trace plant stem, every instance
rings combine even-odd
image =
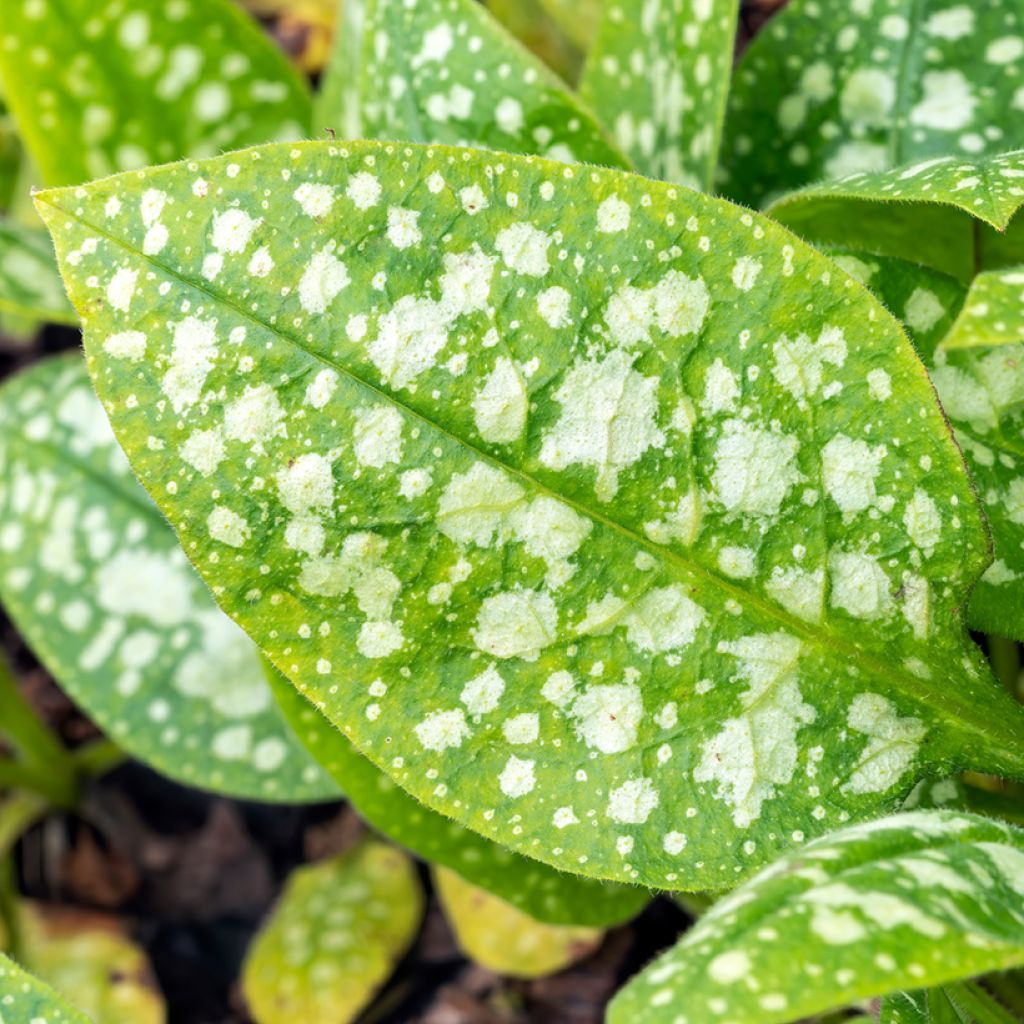
[[[110,739],[104,737],[91,742],[72,752],[71,757],[79,775],[88,778],[95,778],[103,775],[117,767],[127,759],[127,755]]]
[[[63,807],[73,806],[77,800],[78,788],[73,760],[61,743],[40,721],[21,694],[6,662],[0,657],[0,729],[25,762],[24,766],[33,781],[24,780],[22,784],[31,786],[52,802]]]
[[[9,853],[0,858],[0,923],[3,927],[4,949],[9,955],[18,960],[22,959],[22,935],[17,884],[17,873],[13,855]]]
[[[1016,642],[1007,638],[991,635],[988,639],[989,657],[993,670],[998,679],[1011,696],[1018,697],[1018,691],[1021,669],[1020,648]]]
[[[0,859],[8,855],[26,830],[45,815],[51,808],[51,804],[38,793],[27,791],[20,791],[12,794],[0,804]]]

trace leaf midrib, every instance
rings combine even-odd
[[[1003,748],[1001,753],[1024,768],[1024,755],[1014,753],[1020,746],[1022,729],[1015,730],[1001,715],[995,723],[990,716],[977,714],[975,702],[963,700],[957,687],[943,690],[907,672],[891,677],[888,664],[837,635],[831,635],[751,592],[743,590],[704,565],[669,548],[655,544],[628,527],[586,505],[554,491],[523,470],[509,466],[466,439],[457,436],[431,418],[307,344],[276,325],[269,324],[237,302],[184,275],[71,210],[64,209],[52,200],[56,196],[74,193],[71,187],[44,191],[35,195],[36,204],[44,204],[180,283],[208,297],[213,302],[298,349],[381,400],[392,405],[480,459],[523,481],[527,488],[549,496],[619,534],[633,544],[646,550],[659,559],[674,562],[704,578],[709,587],[716,588],[811,642],[814,647],[828,655],[838,655],[861,664],[868,674],[882,679],[920,704],[929,707],[943,701],[957,722]],[[992,766],[982,757],[970,766],[984,771]],[[974,748],[965,747],[969,758]]]

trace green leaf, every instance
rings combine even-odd
[[[677,945],[624,988],[610,1005],[608,1024],[675,1024],[682,1015],[690,1020],[721,1019],[736,1024],[779,1024],[905,987],[927,986],[1024,963],[1024,831],[976,816],[933,811],[905,814],[847,829],[818,840],[773,865],[707,912]]]
[[[48,184],[68,184],[183,156],[206,156],[246,144],[303,137],[308,130],[311,106],[307,86],[256,23],[229,0],[31,0],[6,4],[0,34],[0,74],[5,82],[7,102],[17,118],[22,137]],[[151,209],[147,249],[158,250],[165,234],[158,210]]]
[[[267,676],[282,711],[297,735],[338,784],[361,817],[375,829],[429,863],[449,868],[476,886],[484,888],[523,913],[548,924],[610,927],[638,914],[650,897],[646,891],[592,880],[552,869],[547,865],[512,852],[438,814],[412,798],[355,749],[334,724],[268,663]]]
[[[881,1005],[880,1024],[1018,1024],[1019,1019],[1004,1008],[987,992],[977,984],[956,984],[928,990],[909,993],[905,992],[897,993],[883,1000]]]
[[[360,138],[363,134],[360,87],[361,65],[363,54],[367,0],[340,0],[340,11],[333,38],[329,61],[319,90],[314,100],[313,113],[314,134],[319,135],[328,128],[334,130],[340,138]]]
[[[1011,248],[996,233],[1005,231],[1024,201],[1024,149],[975,160],[946,157],[922,161],[882,173],[852,175],[839,181],[816,184],[778,199],[769,210],[773,217],[809,241],[893,256],[935,268],[968,283],[979,268],[1024,260],[1024,221],[1010,229]],[[1021,253],[1013,258],[1018,245]]]
[[[588,51],[597,34],[602,14],[603,0],[540,0],[540,5],[582,51]]]
[[[264,147],[200,164],[176,165],[37,196],[85,330],[90,369],[120,441],[218,600],[369,758],[419,800],[496,841],[567,871],[664,888],[721,889],[792,843],[897,805],[918,778],[959,766],[1024,776],[1024,713],[993,680],[957,615],[988,559],[988,540],[964,466],[923,369],[896,323],[857,283],[767,219],[707,196],[619,172],[441,147],[314,143]],[[140,196],[164,195],[171,236],[162,254],[141,256]],[[469,213],[462,197],[475,189],[502,199]],[[211,283],[201,269],[211,254],[224,253],[224,271]],[[127,354],[115,339],[130,328],[145,338]],[[197,177],[210,183],[206,198],[192,194]]]
[[[996,558],[971,594],[969,624],[983,631],[1024,641],[1024,297],[1024,275],[1019,271],[983,274],[975,280],[956,326],[936,352],[931,375],[973,473],[991,528]]]
[[[5,1024],[39,1024],[40,1020],[48,1024],[93,1024],[83,1013],[66,1003],[58,994],[23,970],[12,960],[0,953],[0,1020]]]
[[[578,82],[582,71],[584,58],[573,37],[578,36],[579,32],[568,33],[563,25],[546,10],[546,5],[539,0],[486,0],[487,10],[514,36],[536,55],[565,82],[571,85]]]
[[[629,163],[606,136],[595,118],[545,64],[524,49],[476,0],[368,0],[361,67],[361,107],[365,137],[467,145],[510,152],[544,155],[554,159],[624,167]],[[505,201],[505,196],[479,189],[463,198],[465,207],[473,212]],[[481,72],[483,54],[492,73]]]
[[[412,942],[422,920],[424,899],[413,864],[397,849],[369,839],[341,857],[295,870],[286,884],[285,891],[249,951],[243,968],[242,987],[251,1012],[261,1024],[292,1024],[296,1021],[341,1024],[354,1020],[391,973]]]
[[[1019,143],[1023,100],[1019,70],[1024,49],[1024,11],[1017,0],[995,0],[982,4],[950,0],[890,0],[884,6],[864,0],[828,5],[815,0],[793,0],[761,30],[744,56],[735,77],[728,118],[722,184],[727,195],[756,206],[803,184],[853,173],[880,171],[908,162],[955,153],[968,161]]]
[[[0,391],[0,597],[20,631],[65,690],[120,747],[176,780],[254,799],[297,801],[331,797],[337,790],[281,720],[251,641],[218,609],[176,545],[174,535],[134,478],[91,388],[82,358],[68,356],[47,360],[8,380]],[[126,331],[121,342],[129,349],[139,338]]]
[[[739,0],[672,0],[668,3],[625,4],[609,0],[605,4],[601,25],[581,82],[581,94],[614,132],[614,137],[641,173],[708,191],[713,183],[730,83]]]
[[[435,867],[432,872],[438,896],[461,949],[475,963],[505,976],[519,978],[545,977],[587,957],[599,946],[604,933],[600,929],[541,923],[505,901],[471,884],[452,871]]]
[[[0,218],[0,313],[39,317],[52,322],[77,325],[77,317],[66,297],[56,266],[52,243],[44,230],[31,228]]]

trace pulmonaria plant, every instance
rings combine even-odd
[[[922,810],[891,817],[917,785],[965,770],[1024,781],[1024,712],[999,684],[966,627],[1020,639],[1024,575],[1020,419],[1024,406],[1022,180],[1020,6],[857,0],[827,21],[818,2],[794,0],[748,52],[726,113],[738,4],[725,0],[605,6],[577,97],[471,0],[347,0],[334,61],[314,110],[362,139],[272,143],[209,158],[211,148],[255,139],[190,134],[216,104],[242,134],[285,135],[309,104],[289,75],[230,88],[181,57],[152,90],[182,94],[171,154],[161,140],[133,143],[166,166],[130,167],[115,128],[84,138],[85,179],[104,160],[123,172],[82,186],[58,176],[59,153],[36,158],[57,186],[35,194],[84,335],[87,369],[120,447],[115,448],[74,363],[8,385],[2,500],[16,530],[0,533],[5,600],[66,684],[128,748],[200,784],[243,792],[255,776],[261,796],[308,800],[339,785],[378,830],[464,879],[441,874],[440,891],[455,909],[468,879],[549,926],[555,964],[569,940],[632,914],[651,890],[736,890],[613,1002],[610,1021],[781,1023],[873,996],[936,986],[1024,963],[1024,842],[1018,829],[968,814]],[[308,894],[377,860],[417,892],[394,851],[375,847],[296,881],[250,960],[253,1005],[273,1005],[276,985],[309,1013],[324,1002],[309,983],[324,953]],[[271,661],[248,722],[209,720],[245,717],[239,706],[182,686],[182,658],[223,655],[210,632],[230,628],[189,576],[158,510],[215,600]],[[181,53],[178,27],[160,44],[150,3],[110,9],[96,39],[114,38],[137,75],[148,46]],[[110,580],[119,559],[160,554],[183,599],[128,606]],[[366,927],[380,941],[355,987],[360,1007],[407,944],[419,909]],[[893,996],[884,1009],[896,1021],[968,995],[979,1021],[999,1018],[984,988],[957,986]],[[55,105],[27,89],[10,95],[23,120],[78,116],[92,86]],[[716,181],[733,198],[772,205],[762,214],[695,190]],[[210,746],[177,742],[190,715],[214,738]],[[82,493],[103,486],[116,495],[85,521]],[[278,934],[304,934],[292,977]],[[115,706],[97,696],[102,671],[117,679]],[[0,47],[6,78],[22,64],[16,47]],[[945,782],[928,790],[969,805],[967,792]],[[27,4],[21,17],[50,24],[46,3]],[[157,508],[140,495],[119,460],[121,450]],[[249,29],[217,55],[226,72]],[[256,650],[234,633],[247,666]],[[26,129],[29,146],[56,145]]]

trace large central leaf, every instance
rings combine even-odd
[[[264,147],[201,163],[171,165],[37,197],[85,328],[89,366],[122,444],[220,602],[363,752],[426,804],[501,842],[567,870],[667,887],[721,887],[791,842],[893,804],[921,774],[966,758],[973,767],[1024,775],[1022,714],[982,672],[957,615],[988,558],[987,540],[962,462],[922,368],[895,322],[853,279],[771,222],[718,200],[618,172],[442,147],[322,144]],[[146,257],[142,213],[159,196],[170,232],[166,249]]]

